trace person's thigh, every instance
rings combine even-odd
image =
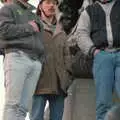
[[[111,107],[112,103],[112,94],[114,86],[114,61],[113,57],[114,59],[114,54],[102,51],[102,52],[99,53],[95,56],[93,66],[93,72],[96,88],[96,106],[97,120],[102,120],[107,110]]]
[[[120,98],[120,52],[116,53],[116,63],[115,76],[115,90],[119,98]]]
[[[16,120],[18,116],[22,116],[20,115],[21,113],[22,115],[23,116],[27,115],[26,114],[26,112],[27,110],[21,105],[22,91],[23,93],[24,83],[31,69],[31,64],[30,60],[25,57],[22,53],[22,51],[18,51],[16,52],[12,52],[5,55],[4,64],[5,83],[5,102],[4,115],[4,119],[9,120],[7,119],[12,120],[12,119]],[[20,118],[24,118],[24,117],[22,117]]]
[[[65,97],[61,95],[62,96],[58,95],[50,95],[49,100],[50,114],[50,120],[62,120],[64,109],[64,101]]]
[[[40,63],[36,65],[25,53],[21,51],[16,51],[18,52],[13,52],[5,55],[4,64],[5,79],[6,97],[4,113],[4,117],[7,117],[6,120],[9,119],[9,120],[13,119],[15,120],[19,118],[21,120],[26,116],[26,112],[28,111],[29,102],[32,98],[33,94],[33,92],[35,89],[39,76],[41,69],[41,63],[39,62]],[[36,68],[38,69],[35,69]]]
[[[32,105],[32,98],[34,94],[38,80],[39,80],[42,66],[40,62],[41,61],[33,60],[32,59],[31,66],[31,70],[30,71],[27,75],[26,80],[24,82],[24,86],[22,92],[21,102],[22,106],[25,106],[23,107],[29,109],[30,112]]]
[[[102,53],[97,53],[99,54],[95,56],[95,58],[93,66],[93,72],[96,88],[96,95],[98,102],[101,101],[106,102],[111,101],[112,93],[114,85],[114,65],[112,57],[112,54],[105,52],[100,52]]]
[[[4,68],[5,82],[6,102],[17,104],[20,103],[22,92],[24,87],[24,83],[31,69],[31,64],[30,66],[31,62],[23,57],[25,56],[18,52],[13,52],[5,55],[4,64]]]
[[[43,120],[44,115],[44,111],[47,99],[46,98],[44,95],[35,95],[33,96],[32,109],[30,115],[30,119],[33,120]]]

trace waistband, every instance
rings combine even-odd
[[[32,52],[31,50],[23,49],[12,48],[8,48],[4,50],[5,54],[9,54],[8,53],[21,51],[27,54],[27,56],[34,60],[40,60],[40,56]]]
[[[104,50],[104,51],[113,53],[120,52],[120,48],[105,48],[100,50]]]

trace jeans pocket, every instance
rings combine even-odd
[[[101,51],[97,53],[94,57],[95,60],[101,53]]]
[[[95,55],[93,63],[94,68],[98,68],[104,63],[107,61],[109,61],[110,55],[108,52],[104,51],[100,51],[97,55]]]
[[[108,52],[106,52],[106,51],[102,50],[94,56],[94,59],[99,58],[100,56],[102,57],[102,56],[108,55]],[[101,56],[101,55],[103,55]]]

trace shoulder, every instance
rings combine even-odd
[[[16,7],[18,5],[14,3],[5,3],[1,8],[1,9],[6,8],[10,8],[8,9]]]
[[[92,4],[87,6],[86,9],[88,11],[89,11],[99,8],[100,6],[98,1],[96,1],[96,2]]]
[[[3,5],[0,9],[1,12],[6,12],[4,11],[8,12],[9,10],[9,12],[13,10],[13,9],[17,7],[17,5],[13,3],[8,3],[10,4],[7,3]]]
[[[99,13],[99,10],[100,12],[102,8],[99,2],[97,0],[96,2],[90,5],[86,8],[86,12],[91,16],[91,15]]]

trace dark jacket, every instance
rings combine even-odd
[[[120,48],[120,33],[119,35],[120,29],[120,1],[118,0],[112,0],[111,2],[103,4],[101,2],[97,1],[93,4],[88,6],[81,14],[80,19],[79,17],[77,29],[73,38],[77,40],[78,44],[82,51],[86,54],[92,55],[93,54],[95,49],[102,49],[106,48],[109,49],[113,49]]]
[[[106,19],[107,19],[105,14],[106,14],[102,7],[99,3],[96,3],[92,5],[87,7],[87,9],[86,9],[88,14],[90,18],[91,28],[91,38],[96,48],[100,49],[101,48],[105,48],[109,46],[108,39],[108,35],[106,26],[109,26],[105,24],[107,24]],[[111,27],[113,38],[113,45],[111,45],[115,48],[116,48],[120,47],[120,1],[118,0],[114,3],[114,4],[110,12],[110,19]]]
[[[43,56],[44,52],[43,39],[42,33],[43,35],[43,27],[39,18],[33,13],[32,12],[33,8],[29,5],[27,3],[25,4],[22,2],[15,0],[15,2],[10,4],[7,4],[2,7],[0,11],[0,47],[6,49],[4,50],[11,49],[20,49],[26,52],[33,54],[35,54],[40,57]],[[32,20],[34,20],[39,24],[40,30],[40,32],[35,32],[30,24],[27,23]]]

